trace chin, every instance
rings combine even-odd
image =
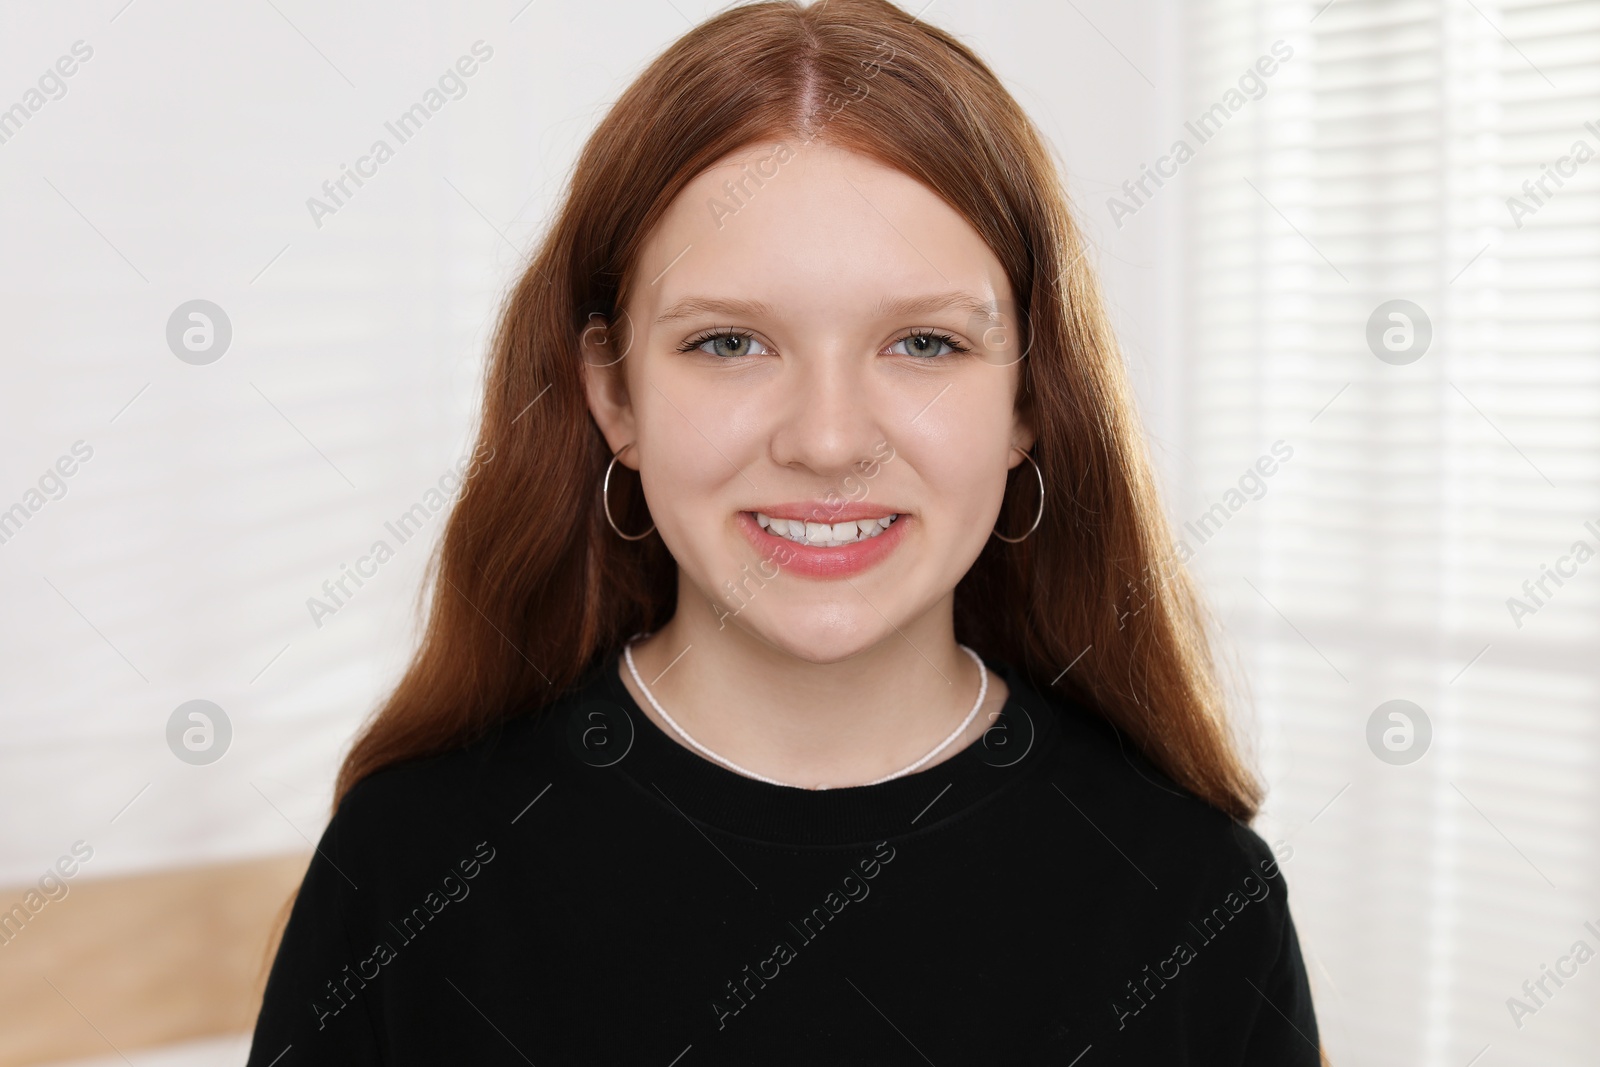
[[[758,617],[748,617],[758,606],[754,606],[737,620],[729,619],[730,625],[737,625],[762,642],[799,660],[820,665],[846,660],[870,648],[896,632],[878,614],[863,606],[871,614],[871,618],[841,618],[839,612],[770,611]]]

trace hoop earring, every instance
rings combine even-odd
[[[1039,501],[1038,512],[1032,524],[1023,535],[1013,538],[1000,533],[997,528],[993,531],[993,535],[1009,543],[1019,543],[1033,534],[1041,523],[1044,509],[1045,489],[1042,471],[1037,463],[1027,451],[1021,449],[1016,446],[1012,446],[1016,451],[1021,451],[1025,459],[1033,464],[1038,478],[1039,490]]]
[[[611,514],[609,506],[609,482],[612,471],[622,453],[633,446],[634,442],[630,442],[621,447],[613,456],[606,469],[602,484],[602,500],[605,517],[612,528],[618,535],[626,540],[637,541],[649,536],[656,528],[654,523],[643,533],[636,535],[629,535],[620,530]]]

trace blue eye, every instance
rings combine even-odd
[[[726,329],[699,334],[689,339],[678,348],[681,352],[699,351],[720,358],[734,359],[746,356],[770,354],[765,345],[751,334],[743,331]],[[935,331],[920,331],[906,335],[891,345],[889,352],[923,360],[931,360],[956,353],[967,352],[968,348],[951,335]]]
[[[767,354],[765,346],[751,335],[737,331],[724,330],[719,332],[699,335],[690,339],[681,346],[680,351],[698,350],[720,358],[736,358],[749,355]]]
[[[910,334],[900,339],[890,346],[890,351],[896,354],[901,354],[920,359],[931,359],[958,352],[969,351],[952,336],[938,332],[924,331]]]

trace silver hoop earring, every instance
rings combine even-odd
[[[621,447],[613,456],[606,470],[602,484],[602,498],[603,508],[607,521],[618,535],[626,540],[637,541],[649,536],[656,528],[654,523],[643,533],[636,535],[629,535],[620,530],[611,514],[609,506],[609,481],[613,470],[622,452],[633,446],[634,442],[630,442]]]
[[[1039,490],[1039,501],[1038,512],[1032,524],[1024,534],[1015,538],[1009,537],[1000,533],[997,528],[993,531],[993,535],[1009,543],[1018,543],[1026,539],[1034,533],[1041,523],[1043,514],[1045,497],[1045,489],[1042,471],[1037,463],[1028,452],[1019,448],[1012,446],[1016,451],[1021,451],[1025,459],[1033,464],[1038,478]]]

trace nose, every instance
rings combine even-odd
[[[855,464],[874,455],[874,448],[884,439],[879,400],[871,378],[871,357],[840,346],[830,345],[801,353],[787,364],[778,387],[782,392],[769,446],[772,459],[779,466],[803,470],[826,478],[842,476]]]

